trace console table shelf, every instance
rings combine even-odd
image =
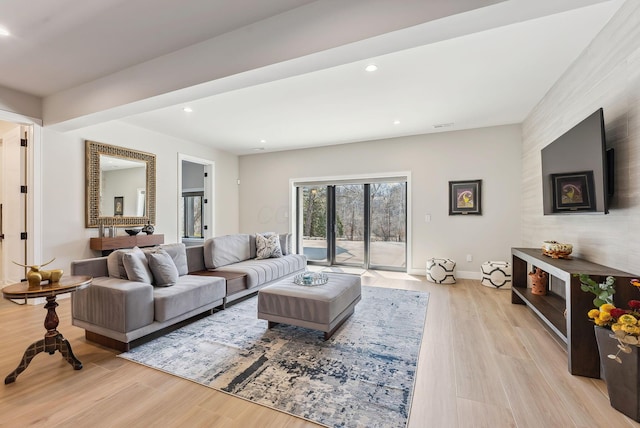
[[[613,302],[618,306],[624,306],[628,300],[640,297],[634,287],[629,285],[630,279],[635,278],[632,274],[577,258],[565,259],[556,259],[543,255],[540,249],[524,248],[512,248],[512,304],[525,304],[567,345],[568,361],[568,368],[571,374],[595,378],[600,378],[600,364],[593,324],[587,317],[587,312],[593,308],[593,295],[580,289],[580,281],[576,274],[589,274],[596,282],[601,282],[608,276],[616,277],[616,292]],[[553,284],[552,290],[547,286],[548,293],[543,296],[533,294],[528,286],[528,273],[533,267],[537,267],[549,273],[549,283]]]
[[[117,249],[139,247],[145,247],[159,245],[164,243],[164,234],[145,235],[139,234],[134,236],[123,236],[94,238],[90,238],[90,248],[93,250],[102,251],[103,255]]]

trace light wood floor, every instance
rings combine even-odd
[[[430,291],[430,297],[409,427],[465,427],[636,427],[640,426],[609,406],[604,382],[570,375],[567,371],[566,354],[526,307],[510,304],[510,291],[489,289],[472,280],[461,280],[453,286],[425,283],[424,278],[395,273],[370,271],[362,278],[365,285]],[[75,371],[58,355],[39,354],[12,385],[0,385],[0,426],[21,427],[25,426],[124,427],[151,426],[176,427],[316,427],[317,425],[115,357],[114,352],[85,341],[83,330],[71,326],[69,299],[61,299],[58,311],[60,318],[59,330],[71,342],[74,352],[84,365],[83,370]],[[45,311],[41,306],[20,306],[2,299],[0,306],[0,379],[13,370],[29,344],[42,337]]]

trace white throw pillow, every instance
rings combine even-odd
[[[282,251],[280,245],[280,240],[278,234],[270,234],[265,236],[261,234],[256,234],[256,259],[262,259],[282,257],[283,256]]]

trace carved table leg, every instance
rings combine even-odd
[[[59,320],[55,309],[58,305],[55,296],[47,296],[47,302],[44,307],[47,311],[44,325],[47,330],[44,339],[35,342],[29,346],[25,352],[21,361],[16,369],[5,378],[5,384],[14,383],[18,375],[26,369],[33,358],[40,352],[47,352],[52,355],[56,350],[60,352],[65,360],[76,370],[82,369],[82,364],[75,356],[68,341],[57,331]]]
[[[39,353],[45,351],[45,341],[46,340],[42,339],[35,342],[28,347],[25,352],[23,356],[21,361],[16,369],[6,377],[4,383],[7,384],[14,382],[19,374],[25,370],[29,364],[32,359]]]

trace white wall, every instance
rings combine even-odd
[[[165,234],[165,242],[178,242],[177,231],[178,193],[178,152],[200,158],[209,159],[216,162],[215,175],[216,220],[215,229],[219,234],[238,233],[238,190],[236,182],[238,175],[238,160],[237,156],[201,145],[155,133],[120,122],[112,122],[67,133],[61,133],[45,128],[43,138],[43,218],[43,258],[48,259],[55,256],[57,266],[67,269],[72,260],[98,256],[89,247],[89,237],[97,237],[97,229],[85,229],[85,139],[126,147],[156,154],[157,205],[156,233]]]
[[[42,99],[38,97],[14,90],[6,87],[0,86],[0,110],[27,116],[31,118],[38,119],[42,119]]]
[[[550,90],[523,123],[522,187],[523,195],[522,227],[524,245],[538,248],[542,241],[550,239],[574,244],[574,254],[581,258],[636,274],[640,273],[640,229],[640,107],[640,1],[627,1],[585,51]],[[607,145],[615,149],[615,192],[608,215],[543,216],[542,200],[541,149],[600,107],[603,107]]]
[[[431,134],[310,149],[251,155],[240,157],[240,231],[246,233],[265,231],[289,232],[289,179],[297,178],[359,175],[411,171],[412,185],[409,196],[412,204],[412,256],[408,268],[424,273],[427,257],[450,257],[457,261],[457,272],[479,273],[481,262],[488,260],[510,260],[510,248],[521,244],[520,225],[521,128],[514,125],[462,131]],[[482,216],[448,216],[448,180],[482,179]],[[465,262],[467,253],[473,255],[473,262]],[[425,214],[431,214],[431,222],[425,222]]]

